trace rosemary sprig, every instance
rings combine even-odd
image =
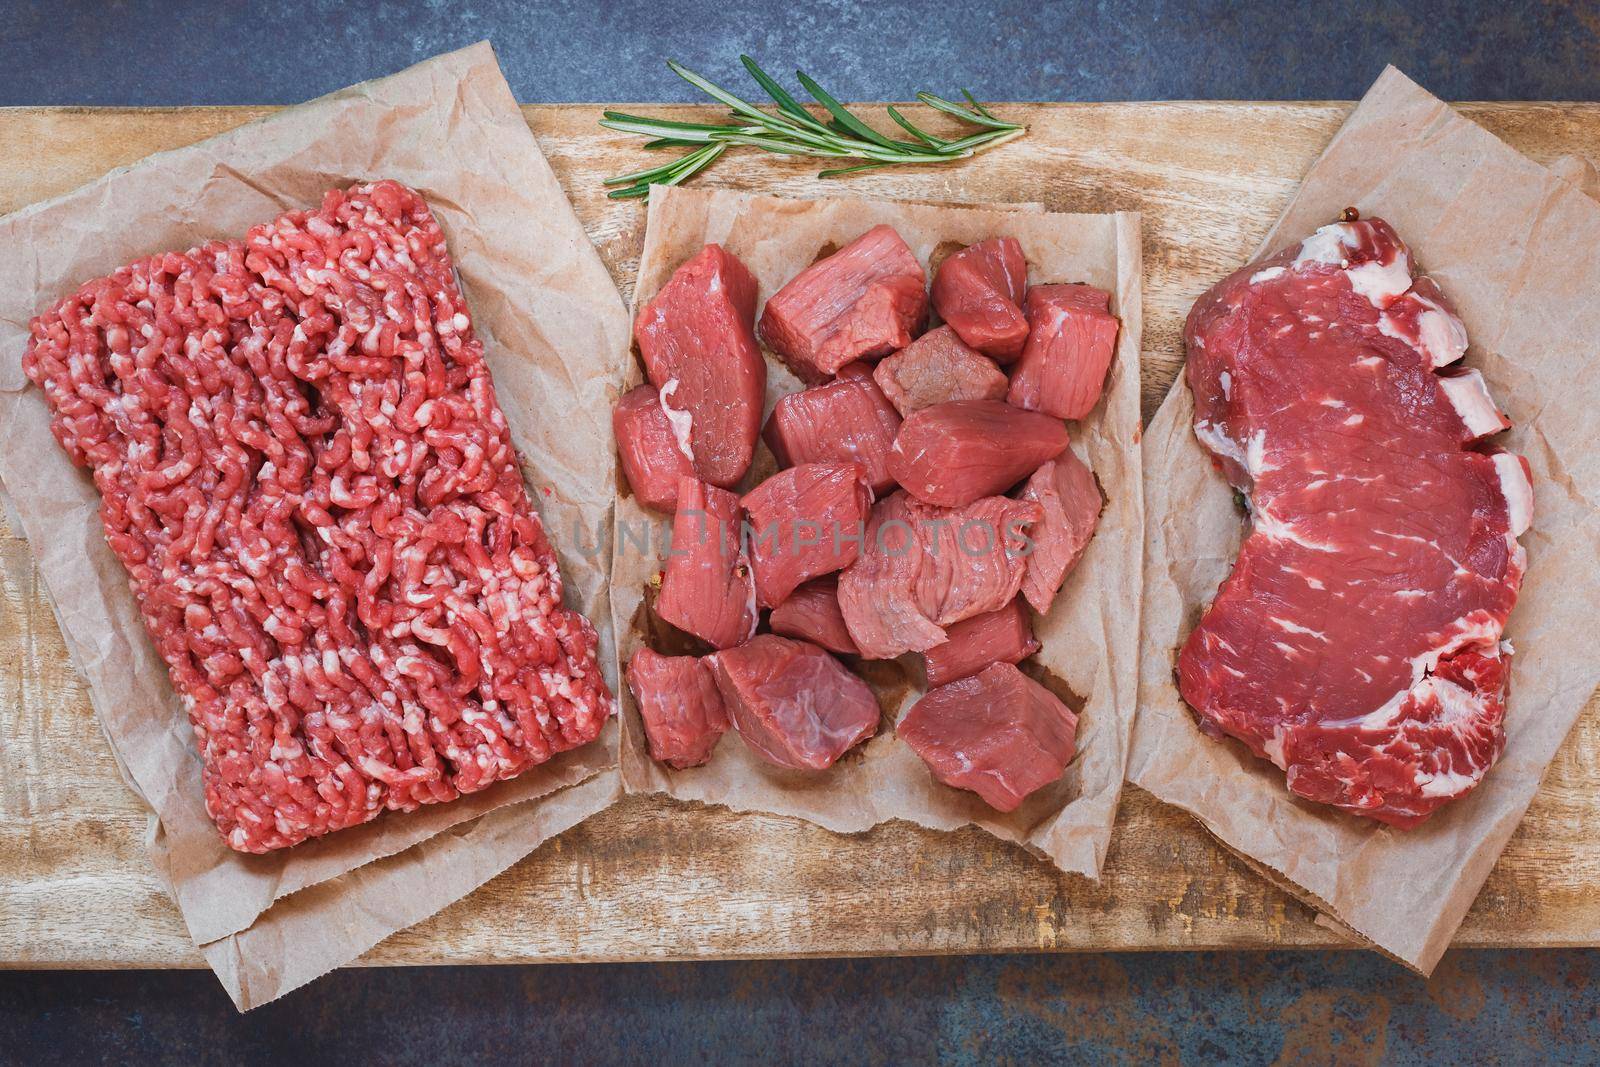
[[[964,105],[923,91],[916,94],[919,103],[976,127],[980,131],[957,139],[940,138],[918,127],[897,108],[889,106],[888,116],[914,140],[891,138],[863,122],[804,72],[796,71],[797,80],[827,116],[813,115],[749,56],[740,55],[745,69],[777,106],[775,112],[762,109],[672,60],[667,63],[673,72],[728,108],[730,121],[717,123],[683,122],[605,111],[601,127],[646,137],[645,149],[689,148],[689,152],[663,165],[606,179],[611,199],[646,197],[650,184],[678,185],[714,162],[729,146],[742,145],[778,154],[863,161],[857,164],[822,170],[818,177],[828,178],[892,165],[945,162],[964,158],[1025,133],[1027,127],[1000,119],[963,89]]]

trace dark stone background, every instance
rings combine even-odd
[[[22,973],[0,976],[0,1060],[34,1065],[87,1062],[462,1063],[468,1062],[833,1064],[838,1063],[1291,1063],[1593,1063],[1600,1030],[1594,954],[1571,952],[1452,952],[1428,983],[1368,953],[1169,953],[721,963],[341,970],[241,1018],[208,972]]]
[[[342,3],[338,0],[295,0],[250,4],[229,0],[59,0],[26,4],[0,1],[0,104],[156,105],[293,103],[488,37],[518,98],[527,102],[690,101],[697,95],[663,66],[669,56],[730,87],[744,78],[736,57],[746,51],[775,74],[804,68],[841,100],[906,99],[921,88],[947,95],[966,87],[987,100],[1354,99],[1390,61],[1442,97],[1453,99],[1596,99],[1600,91],[1600,9],[1591,1],[1342,3],[1289,0],[1227,2],[952,2],[948,0],[825,0],[819,3],[766,0],[486,0]]]
[[[767,1062],[1212,1062],[1493,1061],[1594,1062],[1600,1033],[1600,955],[1580,951],[1451,953],[1428,983],[1367,952],[1200,953],[341,971],[241,1019],[208,973],[0,973],[0,1060],[38,1063],[135,1060],[460,1062],[475,1058],[652,1063],[752,1060]],[[0,104],[164,105],[295,102],[488,36],[516,92],[523,101],[692,100],[695,94],[662,66],[669,55],[734,86],[737,53],[750,52],[777,74],[801,66],[842,99],[904,99],[920,88],[950,94],[965,86],[989,100],[1279,99],[1356,98],[1390,61],[1445,98],[1600,100],[1600,5],[1573,0],[1349,5],[1326,3],[1050,3],[774,2],[763,0],[364,3],[306,0],[265,4],[62,1],[0,7]]]

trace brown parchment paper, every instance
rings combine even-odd
[[[974,824],[1043,856],[1064,870],[1097,878],[1111,834],[1134,711],[1143,515],[1140,468],[1139,355],[1141,323],[1139,218],[1136,214],[1070,214],[1042,212],[1038,206],[963,208],[848,199],[798,200],[714,190],[655,187],[652,191],[637,289],[639,302],[650,299],[676,268],[707,242],[719,242],[744,261],[759,280],[761,302],[814,260],[881,222],[894,226],[923,263],[985,237],[1010,235],[1022,242],[1032,282],[1086,281],[1110,291],[1122,324],[1105,398],[1088,419],[1072,427],[1073,446],[1097,474],[1108,500],[1095,537],[1047,616],[1037,622],[1038,662],[1085,700],[1079,724],[1079,754],[1061,781],[1031,797],[1015,813],[998,814],[971,794],[935,783],[920,760],[887,729],[822,774],[777,769],[755,757],[733,732],[724,738],[707,766],[675,772],[650,760],[636,710],[625,692],[621,761],[626,789],[803,818],[839,832],[859,831],[898,818],[941,830]],[[641,508],[620,483],[611,600],[623,662],[646,638],[645,587],[663,564],[660,536],[671,520]],[[917,656],[897,662],[861,665],[892,722],[920,695]],[[770,354],[766,408],[801,384]],[[627,351],[617,382],[622,390],[643,380],[637,360]],[[754,485],[776,468],[763,445],[745,483]],[[654,529],[649,552],[623,532]]]
[[[62,197],[0,218],[0,480],[37,560],[67,644],[127,782],[153,809],[149,851],[196,941],[241,1009],[260,1004],[363,952],[385,936],[438,910],[618,795],[615,722],[596,743],[478,795],[367,824],[272,855],[251,858],[226,849],[203,810],[199,763],[188,723],[141,623],[123,571],[103,541],[93,483],[70,463],[49,434],[47,406],[19,369],[29,317],[73,286],[143,255],[240,234],[287,209],[315,205],[327,189],[387,176],[414,186],[427,199],[442,224],[534,497],[560,555],[569,601],[597,623],[608,681],[617,677],[606,585],[614,488],[607,388],[629,331],[625,307],[526,125],[487,44],[480,44],[286,111],[199,144],[151,157]]]
[[[1530,161],[1390,68],[1381,76],[1308,174],[1299,193],[1261,246],[1266,253],[1298,240],[1349,206],[1390,221],[1460,310],[1472,341],[1465,364],[1479,368],[1515,426],[1503,443],[1531,463],[1536,500],[1533,526],[1523,537],[1529,568],[1506,635],[1516,647],[1504,756],[1472,794],[1442,809],[1416,831],[1398,831],[1291,797],[1277,768],[1201,735],[1172,682],[1177,648],[1231,566],[1244,532],[1229,489],[1193,438],[1191,395],[1179,379],[1147,431],[1145,467],[1149,515],[1139,715],[1129,780],[1196,816],[1219,839],[1359,935],[1424,973],[1435,965],[1536,791],[1557,748],[1600,680],[1600,661],[1592,647],[1594,605],[1600,601],[1600,449],[1600,363],[1600,205],[1580,191],[1583,167],[1558,176]]]

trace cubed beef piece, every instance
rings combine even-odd
[[[1002,608],[972,617],[947,628],[947,641],[924,653],[927,682],[930,687],[942,686],[977,673],[995,662],[1018,663],[1041,647],[1033,635],[1031,621],[1020,600],[1014,598]]]
[[[1029,289],[1025,305],[1030,330],[1023,354],[1012,375],[1008,399],[1013,405],[1065,419],[1080,419],[1089,414],[1099,400],[1113,354],[1119,323],[1109,311],[1109,293],[1087,285],[1044,285]]]
[[[914,253],[890,226],[878,225],[844,247],[802,271],[768,300],[760,321],[761,339],[803,380],[815,384],[854,360],[876,358],[907,346],[925,321],[927,313],[926,275]]]
[[[808,582],[798,588],[770,613],[768,623],[774,633],[810,642],[839,654],[857,655],[859,651],[850,635],[839,606],[837,575],[829,575]]]
[[[1026,533],[1041,515],[1037,505],[1000,496],[986,497],[959,508],[942,508],[919,504],[914,507],[924,551],[914,591],[920,606],[938,625],[947,628],[968,618],[1001,608],[1018,594],[1027,568]]]
[[[760,429],[767,370],[753,331],[757,281],[739,260],[717,244],[710,244],[678,268],[663,288],[641,308],[635,322],[635,334],[649,381],[659,389],[659,396],[681,442],[686,442],[698,478],[717,486],[729,487],[747,471]]]
[[[644,383],[625,394],[613,409],[613,428],[623,472],[634,495],[644,506],[669,513],[675,510],[679,479],[695,475],[687,441],[680,441],[667,414],[660,404],[657,388]]]
[[[917,527],[917,504],[903,492],[896,492],[873,506],[858,560],[840,574],[837,598],[850,635],[863,657],[888,660],[909,651],[924,651],[946,640],[945,631],[919,606],[915,593],[918,576],[923,566],[923,551]]]
[[[1027,263],[1018,240],[1003,236],[981,241],[947,257],[936,272],[932,289],[932,302],[940,317],[971,347],[1003,363],[1013,362],[1021,354],[1030,329],[1022,307],[1026,287]]]
[[[859,463],[807,463],[776,472],[742,499],[750,531],[748,546],[755,577],[758,602],[762,607],[773,607],[783,602],[803,581],[842,569],[856,559],[872,497]]]
[[[745,642],[754,633],[758,621],[754,577],[742,540],[741,511],[738,496],[691,478],[681,480],[670,551],[654,610],[662,620],[721,649]]]
[[[998,400],[965,400],[936,405],[914,413],[903,422],[888,456],[889,473],[899,485],[922,502],[947,507],[961,507],[982,497],[1004,492],[1069,446],[1068,432],[1058,418],[1023,410]]]
[[[1006,375],[994,362],[965,345],[950,327],[942,326],[923,335],[904,350],[889,356],[876,365],[872,375],[885,396],[903,417],[930,406],[955,400],[976,399],[1004,400],[1008,386]]]
[[[764,433],[766,442],[780,464],[786,466],[822,462],[856,462],[862,467],[875,494],[882,495],[894,486],[888,471],[888,455],[902,421],[869,374],[856,373],[852,364],[837,381],[786,395],[777,401]]]
[[[712,668],[703,659],[691,656],[670,657],[661,655],[648,648],[640,648],[629,661],[626,681],[640,713],[651,758],[678,769],[704,764],[730,725]]]
[[[881,714],[870,688],[823,649],[809,643],[767,634],[712,656],[717,682],[735,728],[754,752],[773,765],[800,770],[824,770],[852,747],[876,733]]]
[[[840,575],[838,596],[841,610],[851,636],[864,658],[889,659],[910,651],[925,651],[946,641],[945,627],[1003,606],[1017,595],[1027,567],[1022,551],[1027,527],[1040,516],[1037,505],[1001,497],[984,498],[963,508],[950,509],[921,504],[904,493],[895,493],[873,507],[859,558]]]
[[[988,805],[1002,812],[1014,811],[1029,794],[1059,779],[1074,754],[1077,716],[1049,691],[1009,663],[996,663],[975,675],[930,691],[914,705],[897,726],[897,733],[927,765],[936,779],[947,785],[976,792]]]
[[[1048,612],[1061,585],[1081,557],[1094,533],[1104,502],[1093,473],[1069,448],[1054,460],[1039,468],[1026,484],[1020,496],[1041,506],[1042,518],[1031,529],[1029,534],[1034,546],[1028,558],[1028,566],[1022,589],[1024,597],[1041,615]]]

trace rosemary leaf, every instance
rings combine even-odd
[[[823,179],[832,178],[859,172],[876,169],[892,165],[886,162],[871,162],[853,166],[824,170],[818,173],[817,177]]]
[[[866,125],[852,115],[817,83],[802,71],[796,71],[796,76],[802,85],[834,118],[847,131],[886,148],[894,148],[895,144]]]
[[[816,132],[826,132],[826,127],[817,121],[785,90],[750,57],[742,54],[740,59],[747,70],[777,104],[779,108],[790,115],[797,121],[812,128]]]
[[[1002,120],[963,88],[966,105],[923,91],[915,95],[920,104],[980,129],[957,139],[941,138],[919,127],[894,105],[887,108],[888,117],[915,140],[895,139],[871,127],[803,71],[796,71],[798,82],[824,112],[820,117],[797,99],[747,55],[739,56],[742,66],[776,106],[776,111],[758,106],[674,61],[667,63],[673,72],[728,109],[728,122],[683,122],[605,110],[600,126],[646,138],[645,149],[685,148],[690,151],[666,164],[605,180],[611,198],[646,197],[650,184],[679,184],[708,167],[731,146],[743,146],[788,156],[861,160],[856,164],[822,170],[818,177],[831,178],[894,165],[947,162],[971,157],[977,152],[1023,135],[1027,127]]]
[[[918,92],[917,97],[922,103],[973,124],[987,126],[994,128],[1009,128],[1013,125],[960,105],[927,92]]]
[[[996,118],[984,105],[977,100],[969,90],[963,88],[962,92],[963,96],[975,111],[990,119]]]
[[[608,197],[614,199],[637,198],[647,196],[651,184],[673,185],[678,184],[708,166],[726,150],[726,143],[714,143],[702,146],[667,165],[630,175],[607,179],[604,184],[613,185],[628,183],[626,187],[609,191]]]
[[[912,123],[893,105],[887,105],[887,111],[893,121],[938,152],[948,143],[923,131]]]

